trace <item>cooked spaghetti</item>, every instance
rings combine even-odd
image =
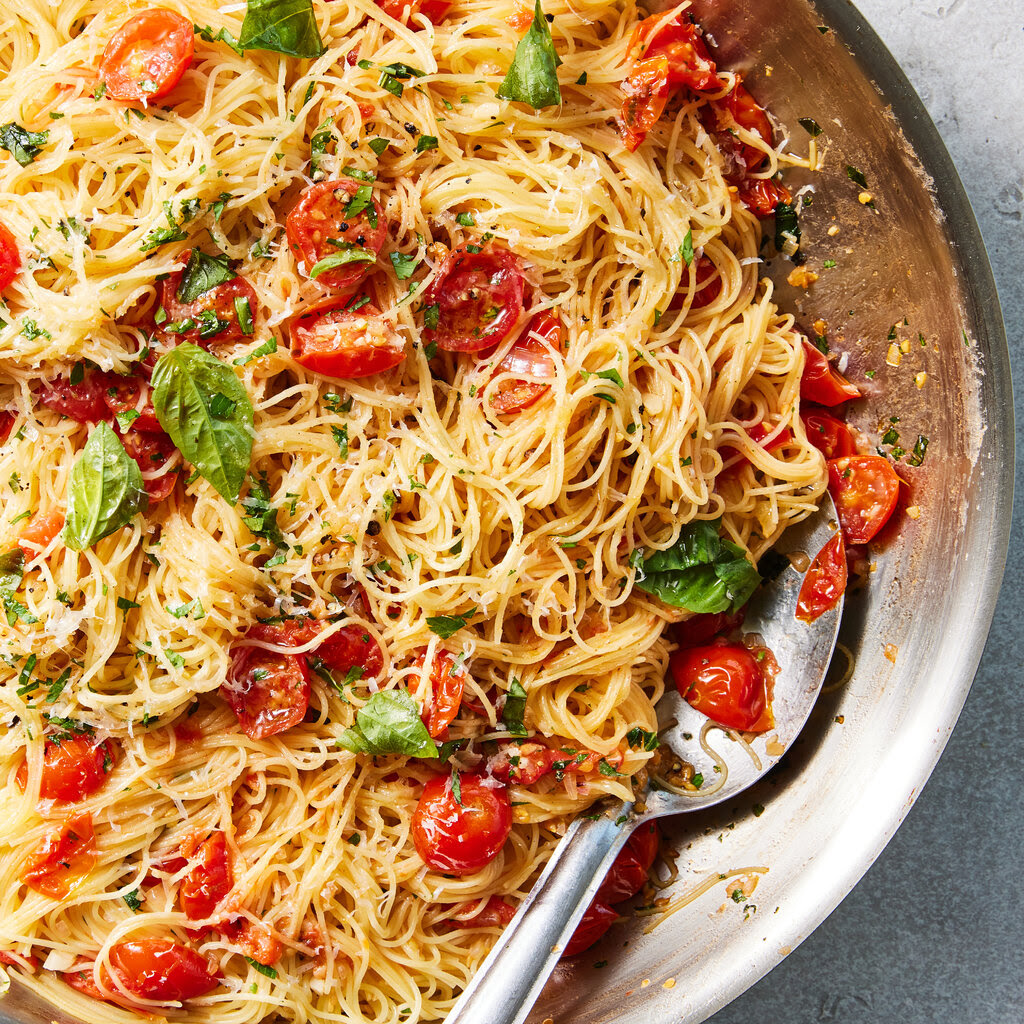
[[[738,76],[720,68],[703,87],[672,87],[663,116],[632,120],[639,65],[634,32],[643,15],[627,2],[544,0],[545,19],[506,0],[404,5],[357,0],[313,4],[322,56],[305,58],[236,42],[265,4],[167,0],[198,32],[170,91],[128,62],[139,96],[110,67],[114,37],[144,6],[116,0],[22,0],[0,16],[0,218],[21,256],[0,310],[0,403],[10,431],[0,451],[3,720],[0,761],[0,955],[27,984],[82,1021],[133,1021],[139,1007],[194,1021],[440,1021],[575,815],[606,794],[624,798],[657,751],[629,737],[653,733],[672,643],[665,629],[688,614],[640,587],[644,555],[672,549],[686,523],[721,521],[721,535],[755,561],[787,525],[809,514],[826,486],[824,462],[798,416],[805,343],[758,273],[762,228],[745,197],[776,188],[781,153],[740,114]],[[467,863],[424,856],[424,788],[442,779],[441,801],[497,800],[509,834]],[[498,92],[523,33],[553,38],[561,103],[531,104]],[[139,941],[156,939],[186,974],[201,959],[209,985],[139,989]],[[187,408],[184,387],[233,379]],[[330,202],[344,206],[328,238],[316,224]],[[687,25],[685,6],[661,21]]]

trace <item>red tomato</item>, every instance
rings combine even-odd
[[[844,537],[848,544],[865,544],[872,540],[890,518],[898,500],[900,480],[886,458],[875,455],[853,455],[828,461],[829,489],[836,506]]]
[[[192,62],[194,50],[194,29],[191,21],[166,8],[153,8],[131,18],[121,26],[109,40],[102,54],[99,71],[100,78],[106,86],[106,94],[117,101],[146,103],[167,95],[178,83]]]
[[[622,142],[630,152],[635,152],[645,139],[646,135],[660,118],[666,105],[669,93],[669,66],[665,56],[638,61],[622,84],[623,100],[617,124]]]
[[[297,363],[314,372],[328,376],[349,379],[362,377],[385,371],[399,364],[405,357],[405,342],[375,306],[367,304],[356,310],[346,310],[347,298],[332,298],[313,305],[290,322],[289,329],[291,354]]]
[[[106,389],[111,385],[107,375],[86,369],[80,382],[72,384],[69,378],[62,377],[46,383],[38,394],[39,403],[62,415],[80,422],[96,422],[107,419],[109,412],[106,399]]]
[[[130,940],[116,944],[110,950],[109,958],[111,966],[124,987],[132,994],[140,998],[165,1002],[182,1001],[206,994],[219,984],[219,977],[214,966],[198,953],[169,939],[145,938]],[[109,987],[114,987],[105,979]]]
[[[383,657],[379,644],[360,626],[353,624],[344,626],[313,649],[309,656],[319,658],[329,670],[344,676],[353,668],[362,668],[360,679],[377,678],[383,670]],[[307,644],[322,632],[323,625],[315,620],[291,620],[278,624],[257,623],[247,630],[246,637],[277,645],[297,647]]]
[[[264,739],[282,732],[302,722],[308,708],[310,696],[310,677],[306,656],[282,654],[251,646],[231,648],[231,663],[220,691],[238,718],[243,732],[252,739]]]
[[[44,835],[38,847],[27,859],[19,877],[22,882],[39,893],[58,900],[66,898],[87,876],[95,864],[97,857],[92,820],[90,814],[82,814],[53,827]]]
[[[673,637],[680,647],[694,647],[708,644],[715,636],[729,634],[743,623],[744,611],[742,609],[734,614],[724,613],[701,613],[675,625],[673,629]]]
[[[244,918],[234,922],[226,922],[220,925],[220,929],[225,936],[242,948],[247,956],[265,966],[271,966],[279,960],[283,951],[282,944],[265,924]]]
[[[846,588],[847,580],[847,567],[846,554],[841,533],[837,533],[822,548],[815,557],[805,576],[799,592],[796,617],[803,621],[812,622],[825,612],[835,607]]]
[[[561,954],[562,958],[574,956],[589,948],[602,938],[619,916],[618,912],[605,903],[594,900],[587,909]]]
[[[685,86],[695,91],[715,89],[720,86],[715,63],[703,39],[692,22],[678,13],[667,22],[664,14],[655,14],[642,21],[635,27],[628,52],[641,63],[653,59],[664,59],[668,70],[667,82],[671,86]]]
[[[792,196],[788,189],[780,183],[771,179],[756,178],[743,181],[739,187],[739,197],[743,205],[752,213],[760,219],[771,217],[780,203],[790,203]]]
[[[104,391],[104,399],[111,415],[126,414],[132,410],[140,414],[129,422],[131,429],[144,432],[163,432],[156,415],[152,400],[151,388],[147,379],[142,374],[133,374],[125,377],[111,375]]]
[[[440,651],[434,657],[429,673],[432,691],[432,700],[429,708],[428,721],[428,731],[431,737],[437,737],[445,732],[460,710],[465,682],[465,672],[460,668],[456,668],[455,661],[448,652]],[[416,662],[422,673],[424,654]]]
[[[635,831],[614,861],[595,897],[596,901],[606,904],[613,904],[629,899],[638,893],[647,881],[650,868],[658,852],[658,836],[654,823],[648,823]]]
[[[21,268],[21,259],[15,237],[5,225],[0,222],[0,292],[4,291],[13,281]]]
[[[7,411],[0,411],[0,446],[6,443],[10,435],[16,420],[15,414]]]
[[[450,0],[375,0],[383,12],[403,24],[408,24],[411,17],[416,14],[423,13],[435,26],[443,20],[451,6]],[[414,28],[421,28],[420,24],[416,21]]]
[[[806,406],[800,414],[803,421],[808,440],[822,452],[826,459],[836,458],[855,454],[856,448],[852,433],[845,423],[821,409]]]
[[[84,799],[101,788],[118,757],[119,749],[112,740],[97,742],[94,738],[79,735],[56,742],[48,738],[45,745],[40,791],[40,799],[74,802]],[[16,775],[16,783],[24,791],[27,785],[28,766],[26,761],[20,767]]]
[[[31,954],[23,955],[3,950],[0,950],[0,964],[7,966],[27,968],[33,972],[41,965],[38,958]]]
[[[736,124],[747,131],[762,138],[768,146],[774,145],[774,137],[769,118],[764,108],[760,106],[741,82],[737,81],[735,87],[722,102],[724,109],[729,113]],[[744,143],[740,143],[740,158],[748,173],[755,172],[761,169],[767,161],[767,155],[757,147]]]
[[[47,547],[63,528],[65,520],[64,510],[56,507],[44,512],[40,511],[33,515],[21,532],[19,537],[18,544],[22,551],[26,562],[34,559]]]
[[[517,743],[511,742],[501,744],[498,754],[488,763],[489,770],[493,776],[505,782],[528,786],[534,783],[553,770],[552,765],[557,759],[555,752],[545,745],[533,742]]]
[[[304,273],[309,276],[318,262],[347,251],[361,250],[376,259],[386,239],[388,225],[382,208],[375,197],[358,212],[346,212],[353,204],[362,205],[356,192],[373,188],[351,177],[312,184],[305,189],[286,219],[286,231],[289,247],[301,263]],[[348,263],[320,273],[315,279],[322,287],[342,291],[351,291],[367,274],[374,265],[372,261]]]
[[[534,377],[551,378],[555,377],[555,365],[547,346],[560,354],[563,350],[563,331],[561,322],[556,315],[549,312],[541,312],[534,317],[528,328],[492,373],[492,377],[500,373],[527,373]],[[495,388],[491,401],[492,406],[500,413],[505,414],[520,411],[535,402],[549,389],[549,385],[527,380],[508,379]]]
[[[507,250],[495,247],[476,253],[469,252],[466,247],[458,247],[445,257],[423,298],[424,306],[438,305],[438,327],[423,329],[425,339],[448,351],[476,351],[499,342],[510,333],[522,317],[524,309],[524,278],[519,258]]]
[[[450,874],[463,875],[481,869],[498,855],[507,840],[511,827],[511,804],[505,787],[483,776],[465,773],[459,777],[461,803],[456,800],[450,776],[436,776],[427,782],[414,814],[412,824],[414,845],[424,862],[435,870]]]
[[[193,836],[182,845],[182,855],[193,862],[189,872],[180,884],[178,896],[181,907],[191,921],[211,918],[217,907],[230,891],[233,885],[233,873],[225,833],[218,830],[213,832],[201,844],[195,841],[198,837]]]
[[[803,343],[805,354],[805,364],[802,376],[800,393],[803,400],[831,407],[852,399],[862,397],[860,391],[836,370],[823,353],[805,339]]]
[[[672,656],[670,664],[674,681],[682,697],[696,709],[720,725],[742,731],[765,731],[773,726],[768,700],[765,674],[756,657],[743,646],[721,643],[676,651]]]
[[[149,498],[151,508],[167,497],[173,490],[178,478],[178,470],[163,471],[164,465],[177,450],[170,437],[165,433],[144,432],[133,427],[119,435],[126,452],[138,465],[143,477],[143,482]]]
[[[485,903],[482,899],[480,909],[471,917],[467,919],[454,920],[450,922],[457,928],[471,928],[494,927],[502,928],[508,924],[516,914],[516,908],[505,900],[497,896],[491,896]]]
[[[711,259],[705,255],[701,255],[697,261],[694,270],[694,293],[690,303],[690,309],[695,310],[705,308],[715,302],[722,293],[722,280],[717,268]],[[682,286],[689,284],[684,278],[679,291],[675,295],[669,305],[670,310],[683,308],[686,292],[686,288]]]
[[[244,277],[237,276],[206,291],[189,303],[178,300],[178,294],[184,270],[177,270],[162,281],[161,307],[167,318],[161,325],[166,335],[180,341],[187,340],[201,346],[218,345],[236,342],[248,335],[243,330],[236,304],[243,305],[247,302],[250,319],[255,325],[258,309],[256,292]],[[220,326],[215,333],[204,336],[206,330],[199,318],[205,313],[213,313]],[[190,319],[198,325],[182,331],[166,332],[167,325],[182,324]],[[181,262],[186,265],[192,250],[187,250],[181,254]]]

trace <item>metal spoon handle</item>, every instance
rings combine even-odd
[[[445,1024],[523,1024],[579,920],[636,823],[625,803],[596,818],[578,818],[571,826],[520,909],[446,1018]]]

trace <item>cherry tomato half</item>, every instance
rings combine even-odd
[[[181,907],[190,920],[200,920],[212,917],[217,907],[229,893],[233,885],[233,873],[225,833],[217,829],[200,843],[197,836],[191,836],[182,845],[182,855],[192,862],[192,866],[180,885],[178,895]]]
[[[564,958],[575,956],[589,948],[602,938],[619,916],[618,912],[604,902],[595,900],[588,907],[561,955]]]
[[[531,785],[553,770],[552,766],[557,759],[556,753],[546,745],[534,742],[510,742],[501,744],[498,752],[488,763],[488,768],[492,775],[502,781],[527,786]]]
[[[522,317],[524,309],[524,278],[519,258],[507,250],[495,247],[475,253],[459,246],[445,257],[423,298],[424,306],[437,305],[437,328],[424,328],[424,336],[428,342],[434,341],[441,349],[451,351],[476,351],[499,342],[509,334]]]
[[[143,374],[136,373],[124,377],[111,375],[104,391],[104,398],[110,414],[115,418],[119,415],[127,420],[132,429],[145,432],[163,432],[153,406],[151,389],[148,381]],[[127,416],[132,412],[139,413],[133,419]]]
[[[684,86],[695,91],[715,89],[720,85],[715,63],[702,37],[698,34],[695,24],[678,12],[674,18],[667,20],[663,14],[655,14],[639,22],[630,41],[629,54],[641,62],[654,59],[664,59],[667,69],[667,83],[671,86]]]
[[[375,0],[383,12],[403,24],[408,25],[413,16],[421,13],[425,16],[435,25],[439,25],[448,12],[451,6],[450,0]],[[413,26],[418,29],[422,27],[417,20]]]
[[[622,142],[630,152],[635,152],[645,139],[646,135],[659,120],[666,106],[669,94],[669,65],[665,57],[661,56],[638,61],[622,84],[623,100],[617,125]]]
[[[759,104],[741,82],[737,81],[734,88],[722,102],[723,107],[731,116],[736,125],[756,136],[761,137],[770,148],[774,143],[774,136],[766,110]],[[746,143],[740,143],[739,156],[747,172],[752,173],[762,169],[768,158],[763,150]]]
[[[58,535],[63,528],[65,520],[65,514],[63,509],[56,507],[45,512],[41,511],[32,516],[20,533],[18,544],[22,551],[26,562],[38,557]]]
[[[648,823],[634,833],[615,859],[595,897],[598,902],[612,905],[631,898],[639,892],[647,881],[650,868],[657,854],[658,846],[658,836],[654,823]]]
[[[808,440],[828,459],[836,458],[854,454],[856,450],[853,435],[845,423],[821,409],[810,407],[804,407],[800,414],[804,424]]]
[[[283,952],[282,943],[263,922],[256,922],[244,918],[233,922],[223,922],[218,929],[231,941],[242,948],[246,956],[265,966],[271,966],[279,960]]]
[[[359,679],[371,679],[379,676],[383,668],[383,657],[380,646],[364,628],[356,624],[349,624],[342,627],[311,650],[308,656],[318,658],[330,670],[343,678],[353,668],[362,669]],[[319,621],[310,619],[302,620],[295,619],[277,624],[256,623],[247,630],[246,638],[282,646],[296,647],[305,645],[318,636],[324,627]],[[357,592],[355,597],[362,601],[362,596]],[[365,611],[365,606],[359,610]]]
[[[21,259],[19,250],[14,236],[4,224],[0,223],[0,292],[4,291],[14,280],[21,267]]]
[[[670,666],[674,681],[681,696],[693,707],[720,725],[742,731],[764,732],[773,725],[768,699],[765,673],[754,654],[741,645],[719,643],[676,651],[671,657]]]
[[[780,203],[789,203],[792,199],[792,195],[786,187],[775,180],[762,178],[751,178],[741,182],[738,195],[743,206],[760,219],[765,219],[773,215]]]
[[[549,379],[555,377],[555,366],[549,348],[560,354],[563,350],[563,331],[561,321],[550,312],[541,312],[534,317],[528,328],[516,342],[494,371],[492,377],[502,373],[526,373],[533,377]],[[491,404],[496,411],[503,414],[518,412],[538,400],[550,388],[547,384],[519,379],[508,379],[498,385],[492,395]]]
[[[815,557],[804,578],[798,597],[796,617],[803,621],[812,622],[825,612],[835,607],[846,588],[847,580],[847,565],[846,554],[841,533],[837,533],[822,548]]]
[[[834,368],[824,354],[805,339],[803,343],[805,354],[805,364],[802,376],[800,393],[802,399],[822,405],[832,407],[848,400],[861,397],[860,391]]]
[[[44,834],[38,847],[27,859],[19,877],[24,884],[38,892],[54,899],[64,899],[82,883],[96,863],[97,857],[91,814],[81,814],[51,828]]]
[[[177,449],[169,435],[163,432],[144,432],[133,427],[123,432],[120,437],[126,452],[138,465],[143,477],[143,483],[148,495],[151,508],[167,497],[173,490],[179,475],[178,469],[165,470],[164,466]]]
[[[375,306],[366,304],[356,310],[346,310],[347,298],[333,298],[314,305],[295,318],[289,325],[290,347],[293,358],[306,369],[331,377],[354,379],[385,371],[399,364],[405,357],[405,342]]]
[[[16,421],[16,415],[8,411],[0,411],[0,445],[5,444],[10,436],[13,426]]]
[[[255,291],[244,277],[238,276],[216,285],[186,303],[178,297],[184,270],[171,272],[163,281],[161,287],[161,307],[166,319],[159,325],[165,336],[174,338],[176,342],[187,341],[205,347],[236,342],[253,334],[258,312],[258,301]],[[182,263],[187,264],[192,250],[187,250],[180,255]],[[190,320],[195,325],[184,330]]]
[[[99,71],[100,78],[106,86],[106,94],[117,101],[146,103],[165,96],[177,85],[192,61],[194,53],[194,28],[192,22],[173,11],[163,8],[153,8],[131,18],[120,27],[109,40],[102,54]]]
[[[853,455],[828,461],[829,489],[835,503],[844,537],[848,544],[866,544],[874,538],[892,515],[898,500],[900,480],[886,458],[876,455]]]
[[[73,385],[69,377],[60,377],[44,384],[38,395],[38,399],[41,404],[64,416],[79,422],[97,422],[108,418],[109,411],[106,399],[106,389],[113,385],[108,375],[86,368],[81,380]]]
[[[351,177],[311,184],[305,189],[286,219],[286,231],[289,248],[301,263],[305,274],[310,277],[319,262],[333,256],[362,255],[373,257],[367,261],[352,261],[317,273],[316,282],[324,288],[350,292],[367,274],[372,267],[386,239],[388,225],[381,205],[372,195],[372,186]]]
[[[421,857],[428,866],[440,872],[461,875],[480,870],[494,859],[504,846],[511,830],[511,805],[506,788],[494,780],[478,775],[465,773],[459,776],[460,802],[453,791],[452,778],[448,776],[435,776],[426,783],[413,817],[412,827],[414,844]]]
[[[101,788],[118,757],[118,747],[111,739],[99,743],[92,737],[81,735],[61,739],[59,743],[47,738],[45,745],[40,790],[40,799],[74,802],[84,799]],[[16,783],[24,791],[27,785],[28,767],[27,762],[21,765],[16,775]]]
[[[458,928],[472,928],[495,927],[502,928],[508,924],[516,914],[516,908],[505,900],[497,896],[491,896],[486,901],[480,900],[480,908],[471,918],[453,920],[452,924]]]
[[[143,938],[130,940],[116,944],[110,950],[109,958],[111,966],[124,987],[131,993],[140,998],[165,1002],[186,1000],[206,994],[220,983],[213,965],[198,953],[169,939],[157,938]]]
[[[460,668],[456,668],[455,660],[448,652],[440,651],[436,653],[430,668],[430,679],[432,694],[427,721],[428,731],[431,737],[438,737],[445,731],[458,714],[461,706],[465,683],[465,672]],[[424,663],[424,654],[416,662],[422,673]]]
[[[673,638],[682,648],[706,645],[716,636],[727,635],[742,625],[745,610],[741,609],[733,615],[727,612],[715,613],[701,613],[674,625],[672,632]]]
[[[231,662],[221,690],[222,695],[238,718],[243,732],[252,739],[259,740],[278,734],[302,722],[308,708],[310,696],[310,677],[306,656],[282,654],[253,646],[233,646],[231,650]]]

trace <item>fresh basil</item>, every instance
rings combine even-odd
[[[628,731],[626,735],[626,739],[631,748],[650,752],[656,749],[659,745],[657,733],[653,732],[649,732],[638,726]]]
[[[502,721],[507,731],[512,734],[521,736],[528,734],[524,724],[524,718],[527,696],[525,689],[518,679],[513,679],[506,694],[505,701],[502,712]]]
[[[311,267],[308,275],[311,280],[315,279],[321,274],[351,263],[373,263],[376,259],[374,254],[358,246],[351,247],[325,257]]]
[[[868,187],[866,178],[862,171],[851,165],[847,165],[846,170],[848,178],[865,190]]]
[[[799,118],[798,122],[808,133],[812,137],[819,137],[824,131],[817,122],[811,118]]]
[[[242,55],[243,51],[238,42],[232,34],[222,27],[215,33],[211,26],[207,25],[201,28],[197,23],[193,25],[194,30],[200,37],[203,40],[210,43],[223,42],[238,54]]]
[[[238,42],[239,47],[243,50],[254,49],[264,50],[301,58],[316,58],[322,55],[325,49],[314,14],[312,0],[247,0],[247,7]]]
[[[801,231],[795,207],[788,203],[779,203],[775,211],[775,243],[777,251],[794,254],[799,249],[801,240]]]
[[[28,131],[16,123],[11,122],[0,128],[0,147],[8,151],[22,167],[31,163],[46,144],[48,139],[49,130],[37,133]]]
[[[460,615],[447,615],[427,617],[427,625],[429,629],[442,639],[447,639],[466,626],[471,618],[477,613],[475,607]]]
[[[667,604],[699,613],[716,613],[737,610],[747,602],[762,578],[746,558],[742,549],[719,535],[720,519],[710,521],[699,521],[684,525],[675,544],[642,560],[637,559],[636,586],[658,597]]]
[[[286,542],[277,522],[278,509],[272,504],[268,481],[263,473],[259,478],[251,481],[249,494],[240,502],[246,514],[242,520],[254,535],[268,540],[280,549],[286,548]]]
[[[148,509],[148,498],[139,467],[127,454],[120,439],[107,423],[101,422],[92,431],[71,471],[68,488],[68,501],[64,534],[65,545],[73,550],[81,551],[126,525],[138,514]]]
[[[249,467],[252,446],[253,408],[246,390],[230,367],[196,345],[185,343],[167,352],[158,360],[152,376],[153,400],[158,421],[188,461],[228,502],[235,503]],[[225,399],[234,403],[229,409],[222,404]],[[222,415],[217,415],[216,408],[224,408]]]
[[[406,280],[412,276],[417,266],[417,260],[414,254],[405,254],[395,251],[390,254],[390,259],[396,274],[397,280]]]
[[[540,0],[536,0],[533,22],[525,37],[518,43],[513,61],[497,93],[500,98],[527,103],[535,109],[561,104],[561,95],[556,70],[561,62],[555,50],[549,27],[541,7]]]
[[[233,360],[234,365],[243,366],[266,355],[277,352],[277,341],[274,336],[270,336],[266,341],[251,351],[248,355],[239,357]]]
[[[175,295],[178,301],[184,304],[190,303],[217,286],[233,280],[236,276],[229,266],[227,256],[210,256],[197,248],[192,251]]]
[[[420,717],[420,708],[406,690],[384,690],[373,695],[364,707],[357,712],[355,726],[346,730],[338,740],[338,744],[355,753],[382,754],[397,754],[419,757],[437,757],[438,751]]]
[[[316,181],[321,174],[320,162],[326,153],[327,149],[333,138],[333,121],[328,117],[320,125],[311,137],[310,142],[310,169],[311,177]]]
[[[14,547],[0,556],[0,597],[5,599],[13,595],[20,585],[24,574],[24,553],[20,547]]]

